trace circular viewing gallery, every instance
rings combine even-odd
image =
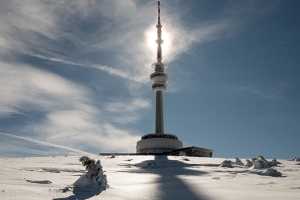
[[[138,153],[159,153],[171,151],[176,149],[180,149],[183,148],[183,144],[180,140],[179,141],[177,136],[170,134],[156,134],[152,133],[154,134],[149,134],[142,136],[141,140],[137,142],[136,151]]]

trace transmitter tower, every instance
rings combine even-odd
[[[162,49],[161,45],[163,44],[162,33],[162,27],[160,17],[160,0],[158,0],[158,22],[156,26],[157,30],[157,41],[156,39],[157,47],[157,61],[152,64],[152,68],[154,69],[154,73],[150,74],[150,78],[152,85],[152,89],[156,96],[155,126],[155,132],[153,133],[147,134],[141,137],[141,140],[137,142],[136,149],[137,153],[161,153],[183,148],[183,145],[176,135],[164,133],[164,123],[163,100],[163,95],[166,91],[169,75],[165,71],[166,67],[167,69],[167,64],[162,62]]]

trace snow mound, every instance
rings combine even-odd
[[[220,167],[225,167],[232,168],[232,164],[231,161],[227,160],[224,160],[220,165]]]
[[[94,159],[90,159],[88,156],[84,156],[79,159],[82,163],[82,165],[86,167],[87,173],[82,175],[73,185],[74,189],[81,191],[93,191],[102,189],[104,190],[110,187],[107,183],[107,178],[103,171],[102,167],[99,159],[96,163]]]
[[[273,168],[269,168],[263,172],[262,172],[258,174],[266,176],[281,177],[282,176],[281,172],[279,172],[275,169]]]
[[[137,165],[136,166],[140,168],[157,168],[158,167],[157,163],[151,160],[146,160],[141,163]]]

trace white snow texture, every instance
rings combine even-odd
[[[290,160],[276,160],[268,161],[261,156],[243,162],[239,159],[227,160],[220,158],[189,157],[173,156],[116,156],[112,160],[111,156],[96,156],[90,157],[78,157],[74,156],[62,157],[58,156],[54,157],[10,158],[0,158],[0,200],[39,200],[44,199],[61,200],[82,199],[97,200],[121,200],[125,199],[136,200],[161,200],[175,199],[198,200],[250,200],[257,199],[272,200],[276,199],[293,200],[299,200],[300,182],[300,161],[294,158]],[[108,188],[107,181],[110,183]]]

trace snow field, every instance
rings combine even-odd
[[[110,188],[96,192],[76,192],[72,186],[73,183],[86,173],[85,167],[78,161],[81,156],[55,157],[14,158],[0,159],[0,187],[0,200],[25,199],[108,199],[110,200],[121,199],[222,199],[226,200],[238,199],[250,199],[257,198],[266,200],[277,199],[299,199],[300,189],[300,162],[293,160],[278,160],[281,164],[274,166],[270,169],[254,169],[251,167],[235,164],[236,158],[229,159],[232,163],[232,168],[224,167],[220,167],[221,163],[226,159],[222,158],[185,157],[175,156],[115,156],[114,158],[110,156],[95,156],[91,159],[100,160]],[[281,173],[281,177],[274,176],[272,168]],[[246,164],[245,158],[239,160]],[[70,185],[70,190],[64,189]]]

